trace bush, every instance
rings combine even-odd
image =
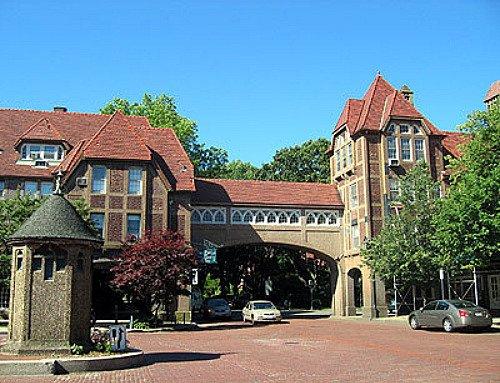
[[[71,352],[71,354],[76,355],[83,355],[85,352],[84,348],[82,345],[72,344],[70,348]]]
[[[109,337],[109,331],[105,330],[102,331],[97,329],[94,329],[91,334],[91,337],[90,337],[93,349],[96,351],[103,352],[111,352],[111,345]]]
[[[149,322],[137,320],[136,319],[133,323],[133,328],[136,329],[150,329],[150,325]]]
[[[7,308],[0,307],[0,319],[4,320],[8,320],[9,318],[9,309]]]

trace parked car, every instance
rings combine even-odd
[[[202,309],[203,315],[206,319],[218,319],[222,318],[229,319],[231,318],[231,310],[228,303],[225,299],[219,298],[209,298],[204,301]]]
[[[487,329],[492,326],[492,317],[487,310],[469,301],[463,300],[439,300],[430,302],[420,309],[410,313],[409,318],[409,324],[412,329],[416,330],[425,327],[443,328],[446,332],[450,332],[456,329],[463,328],[480,328]]]
[[[282,317],[281,313],[275,306],[272,302],[263,300],[257,300],[248,302],[242,311],[242,317],[244,322],[249,321],[253,324],[257,322],[277,322],[281,321]]]

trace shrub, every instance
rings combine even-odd
[[[71,354],[76,355],[83,355],[85,351],[84,352],[84,348],[82,345],[72,344],[70,348],[71,352]]]
[[[101,352],[110,352],[111,350],[111,346],[109,338],[109,331],[105,330],[102,330],[94,329],[91,334],[91,337],[90,337],[92,345],[94,350]]]

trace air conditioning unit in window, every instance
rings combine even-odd
[[[399,166],[399,160],[397,159],[389,159],[389,166]]]
[[[34,167],[35,166],[36,167],[47,167],[48,165],[48,163],[46,161],[42,160],[37,160],[36,159]]]
[[[82,187],[86,187],[88,184],[87,178],[85,177],[78,177],[77,176],[76,181],[77,186]]]

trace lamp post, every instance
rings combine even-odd
[[[445,297],[445,280],[444,282],[445,277],[445,273],[443,268],[440,268],[439,270],[439,274],[441,289],[441,297],[444,301]]]

